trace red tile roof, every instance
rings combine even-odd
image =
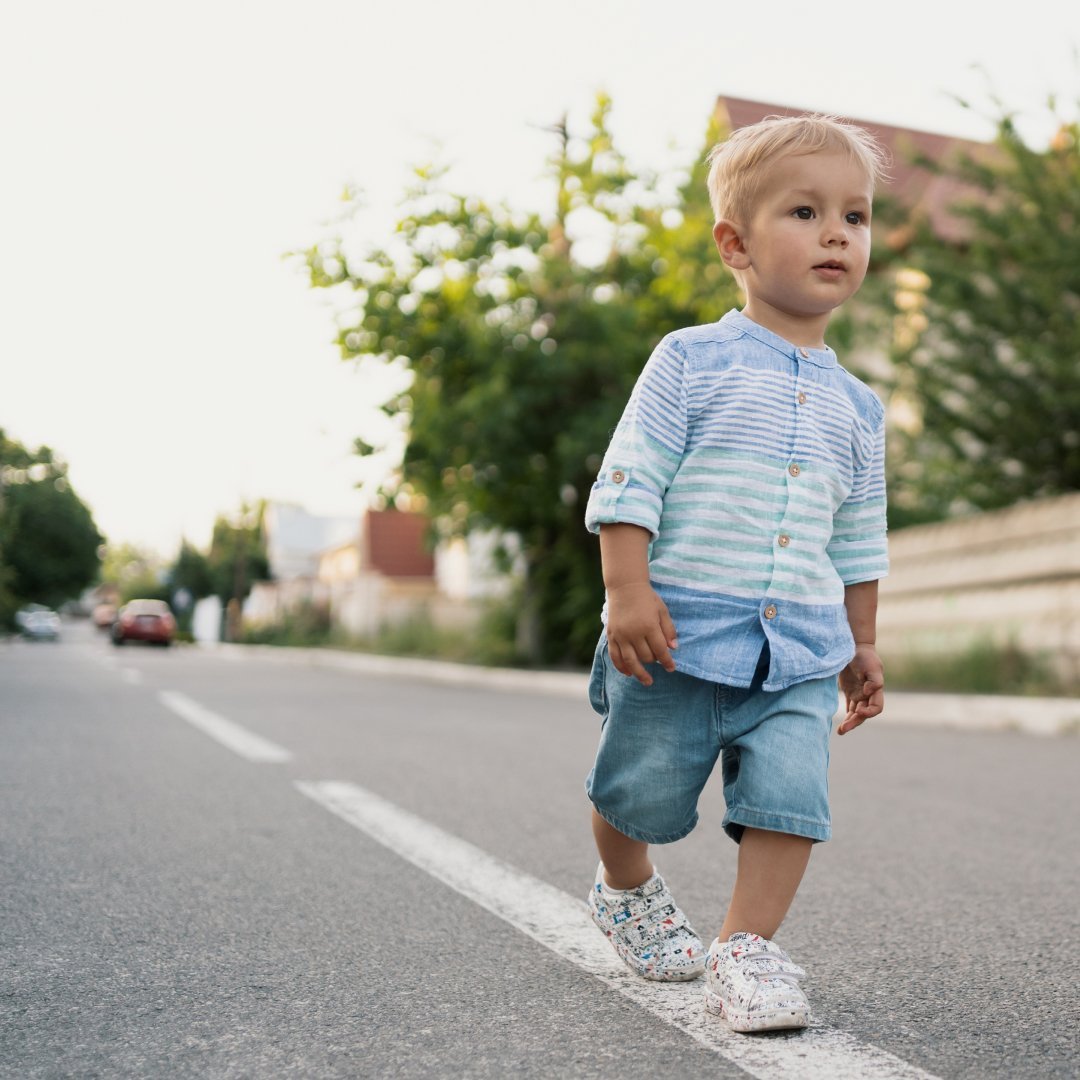
[[[363,530],[362,566],[389,577],[432,578],[435,570],[434,558],[426,545],[425,538],[429,523],[424,516],[396,510],[368,510]]]
[[[842,118],[866,129],[887,149],[892,159],[891,180],[881,191],[917,212],[927,215],[936,233],[944,239],[959,240],[964,236],[964,222],[949,213],[949,207],[960,199],[978,197],[979,191],[948,176],[938,175],[912,164],[912,157],[923,156],[944,164],[962,154],[984,159],[995,152],[993,145],[950,136],[847,117]],[[804,115],[808,110],[724,96],[717,99],[718,119],[734,130],[757,122],[770,115],[791,116]]]

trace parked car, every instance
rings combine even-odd
[[[92,612],[92,619],[93,623],[98,629],[107,630],[111,627],[116,618],[117,610],[113,603],[103,602],[96,605]]]
[[[113,643],[119,647],[129,641],[144,641],[166,646],[171,645],[175,637],[176,623],[168,604],[162,600],[135,599],[120,608],[112,625],[111,636]]]
[[[49,640],[54,641],[59,638],[61,625],[60,617],[56,612],[38,605],[33,605],[33,610],[23,610],[17,613],[17,622],[24,637],[33,640]]]

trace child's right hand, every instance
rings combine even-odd
[[[654,681],[643,665],[658,661],[666,671],[674,671],[676,666],[669,650],[677,648],[677,633],[666,606],[649,584],[635,582],[607,589],[607,637],[609,654],[616,669],[625,675],[636,677],[646,688]]]

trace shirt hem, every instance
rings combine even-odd
[[[836,677],[851,662],[849,658],[837,666],[830,665],[827,669],[791,676],[783,680],[773,681],[768,679],[761,685],[761,689],[767,692],[777,692],[806,681]],[[675,659],[677,671],[705,681],[747,690],[752,684],[752,676],[749,680],[719,673],[711,672],[693,665],[682,664],[676,654]]]

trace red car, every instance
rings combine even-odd
[[[132,601],[121,607],[112,626],[111,635],[113,643],[118,646],[128,641],[143,641],[168,646],[173,643],[176,627],[175,620],[167,603],[161,600],[140,599]]]

